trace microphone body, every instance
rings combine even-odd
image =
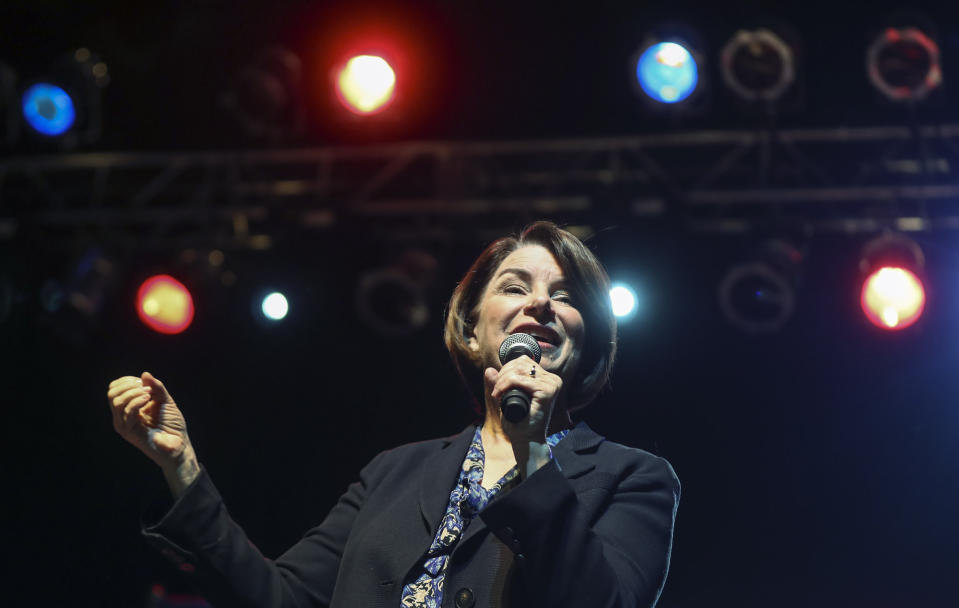
[[[502,365],[510,361],[524,355],[528,356],[536,362],[540,361],[542,353],[541,349],[535,338],[528,334],[522,333],[517,333],[511,335],[504,340],[499,350],[499,358]],[[505,393],[501,400],[501,409],[505,418],[511,422],[519,422],[528,416],[530,407],[531,398],[526,392],[520,389],[511,389]]]

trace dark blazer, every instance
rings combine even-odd
[[[609,442],[581,422],[553,450],[554,460],[499,497],[469,524],[451,556],[444,586],[443,607],[645,607],[654,605],[666,579],[680,485],[668,461],[648,453]],[[144,528],[146,538],[193,578],[206,597],[220,608],[236,606],[279,607],[310,606],[399,608],[402,589],[409,572],[421,564],[442,517],[474,431],[471,426],[456,436],[406,445],[376,455],[323,521],[275,561],[264,558],[230,517],[207,473],[202,473],[158,523]]]

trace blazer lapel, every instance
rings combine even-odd
[[[568,435],[553,448],[553,456],[559,465],[564,475],[569,479],[581,476],[594,468],[596,465],[579,455],[594,450],[605,439],[596,433],[584,422],[580,422],[572,429]],[[479,517],[475,517],[470,523],[459,542],[460,547],[464,546],[469,540],[487,528],[485,521]],[[465,454],[466,445],[464,446],[461,461]]]
[[[475,426],[470,425],[460,433],[447,439],[442,449],[423,466],[419,486],[419,504],[423,522],[432,539],[449,504],[450,494],[457,479],[469,445],[475,431]]]
[[[397,526],[411,515],[415,517],[417,511],[421,514],[422,527],[415,526],[408,528],[402,527],[389,530],[397,544],[389,554],[383,576],[391,576],[394,582],[401,585],[409,575],[411,568],[416,568],[433,541],[440,521],[448,504],[450,495],[475,427],[471,426],[459,434],[443,439],[439,449],[426,457],[419,463],[420,470],[412,473],[412,482],[408,487],[408,491],[401,496],[397,496],[391,522],[393,526]]]
[[[553,448],[553,456],[565,477],[571,479],[582,476],[596,467],[591,459],[583,458],[582,455],[595,451],[596,447],[605,440],[603,436],[596,433],[584,422],[579,422],[562,441]]]

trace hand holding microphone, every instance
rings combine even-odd
[[[525,478],[547,464],[551,459],[546,437],[563,385],[561,376],[546,369],[540,365],[542,349],[536,338],[526,333],[516,333],[503,340],[498,354],[503,367],[497,370],[491,367],[485,370],[485,379],[494,403],[499,402],[502,414],[502,429],[509,439],[521,476]]]
[[[504,365],[508,362],[525,355],[537,363],[541,360],[542,351],[535,338],[529,334],[517,333],[511,335],[503,341],[499,350],[500,363]],[[508,421],[516,423],[526,418],[529,414],[531,398],[527,392],[521,389],[516,388],[508,390],[499,402],[504,416]],[[536,374],[532,370],[531,375]]]

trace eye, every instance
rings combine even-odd
[[[512,283],[505,285],[502,289],[503,292],[509,294],[525,294],[526,290],[525,287],[517,283]]]
[[[553,294],[553,299],[559,302],[572,305],[572,298],[568,291],[562,290],[564,291],[559,291]]]

